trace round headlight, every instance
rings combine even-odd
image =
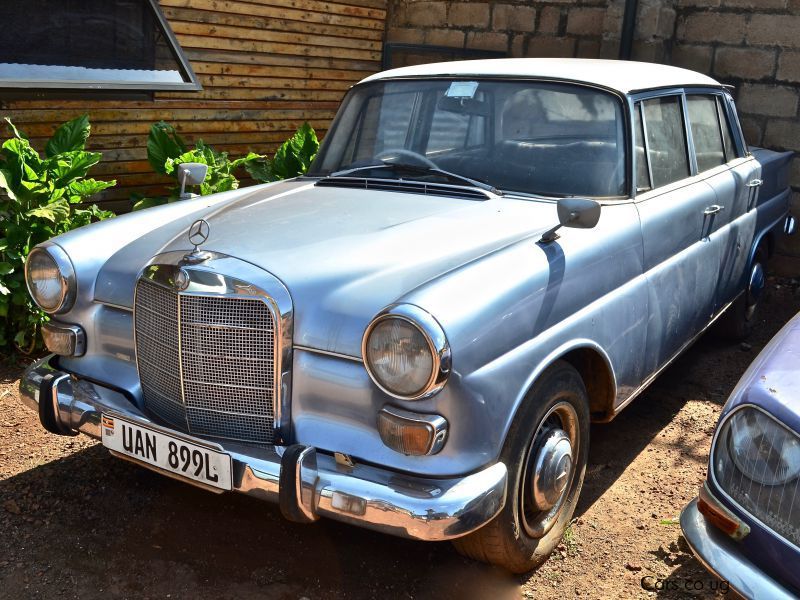
[[[729,451],[734,463],[741,473],[753,481],[768,486],[781,485],[800,475],[800,439],[773,419],[760,411],[752,409],[743,409],[738,411],[731,417],[730,424]]]
[[[71,263],[63,250],[56,246],[36,247],[29,254],[25,267],[26,281],[29,292],[39,307],[46,312],[53,313],[68,310],[74,300],[75,290],[75,280]]]
[[[397,305],[381,313],[366,330],[362,346],[362,351],[367,371],[377,386],[394,397],[409,400],[415,400],[435,393],[443,386],[449,373],[449,348],[442,329],[431,315],[412,305]]]

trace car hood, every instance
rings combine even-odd
[[[480,257],[546,229],[557,221],[555,203],[497,198],[477,200],[430,195],[315,186],[313,182],[298,182],[255,190],[159,227],[120,249],[101,267],[95,287],[95,300],[131,308],[136,275],[154,255],[171,251],[191,251],[187,227],[195,218],[207,219],[211,232],[202,249],[235,257],[263,268],[281,280],[292,295],[295,317],[294,343],[360,357],[360,339],[365,326],[377,312],[419,286]]]
[[[800,379],[798,375],[798,364],[800,360],[800,313],[797,313],[773,338],[753,362],[741,379],[732,393],[721,414],[720,421],[741,404],[751,404],[762,407],[793,430],[800,432]]]

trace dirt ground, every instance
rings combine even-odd
[[[285,522],[275,506],[233,494],[213,495],[111,457],[101,446],[85,437],[62,437],[46,434],[33,414],[19,403],[17,387],[18,367],[0,371],[0,598],[211,598],[215,599],[440,598],[632,598],[724,595],[725,585],[710,576],[689,553],[676,522],[681,509],[696,493],[705,476],[709,442],[722,404],[744,370],[771,336],[800,308],[798,282],[771,278],[762,316],[764,321],[747,345],[729,345],[706,335],[611,424],[592,427],[590,463],[576,518],[554,556],[537,571],[519,578],[462,558],[446,543],[423,543],[393,538],[328,521],[303,526]]]

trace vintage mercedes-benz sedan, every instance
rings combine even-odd
[[[609,421],[719,316],[729,334],[742,335],[751,327],[763,280],[763,264],[782,229],[794,229],[788,210],[788,154],[747,149],[729,91],[708,76],[663,65],[586,60],[512,59],[435,64],[394,70],[367,78],[349,91],[307,177],[165,205],[72,231],[37,247],[26,262],[29,290],[51,319],[42,333],[53,355],[30,367],[21,385],[24,398],[50,432],[95,436],[114,454],[213,491],[233,490],[278,503],[285,517],[306,523],[324,517],[420,540],[453,540],[462,553],[522,573],[541,562],[558,542],[576,506],[587,463],[590,421]]]
[[[710,570],[728,583],[739,595],[750,600],[790,600],[800,596],[800,430],[800,313],[778,333],[753,362],[735,388],[724,407],[712,442],[707,479],[696,498],[682,512],[680,522],[686,539],[698,559]]]

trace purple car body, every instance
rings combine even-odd
[[[800,591],[800,461],[800,313],[776,335],[753,362],[734,389],[722,411],[712,444],[705,491],[709,496],[743,524],[738,542],[713,525],[699,512],[696,499],[681,514],[681,525],[688,542],[701,562],[745,597],[798,597]],[[738,468],[734,454],[742,461],[750,460],[744,471],[756,474],[755,465],[762,466],[755,479],[770,479],[776,467],[780,473],[770,486],[750,479]],[[736,444],[748,446],[744,453],[734,451]]]

